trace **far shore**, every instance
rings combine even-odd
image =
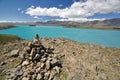
[[[25,25],[29,25],[30,27],[41,26],[62,26],[68,28],[77,28],[90,29],[104,30],[113,30],[120,31],[120,28],[115,26],[109,26],[111,27],[107,26],[103,26],[93,25],[94,26],[85,25],[87,26],[83,25],[64,25],[50,24],[38,24],[40,25],[36,24],[23,24]],[[16,27],[18,27],[13,25],[15,24],[9,24],[11,25],[7,24],[5,25],[4,23],[4,25],[0,25],[0,30],[12,28]],[[20,25],[24,25],[22,24],[17,24]],[[16,23],[15,25],[17,25]]]
[[[0,30],[12,28],[16,27],[17,26],[11,25],[0,25]]]

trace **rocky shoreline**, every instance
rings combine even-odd
[[[60,38],[56,39],[44,38],[40,39],[36,37],[35,39],[31,41],[27,41],[23,40],[21,41],[17,41],[13,43],[3,44],[5,45],[0,45],[0,80],[119,80],[120,78],[119,69],[120,71],[120,49],[115,48],[111,48],[97,45],[81,43],[76,42],[66,39]]]
[[[12,28],[16,27],[17,26],[11,25],[0,25],[0,30]]]

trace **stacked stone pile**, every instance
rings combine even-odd
[[[31,42],[29,42],[27,47],[23,48],[25,49],[19,53],[19,56],[21,60],[21,63],[18,65],[17,66],[14,70],[12,70],[6,78],[6,80],[53,80],[57,75],[58,77],[61,70],[61,66],[62,67],[58,57],[52,52],[54,50],[50,48],[45,48],[41,43],[39,39],[39,38],[38,34],[35,39]],[[57,79],[59,80],[59,78]]]

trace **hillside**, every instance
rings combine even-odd
[[[54,39],[46,38],[42,38],[39,44],[39,41],[35,42],[37,41],[35,39],[31,41],[17,41],[10,43],[2,45],[0,45],[0,70],[0,80],[10,79],[14,80],[12,79],[26,80],[35,78],[43,80],[53,80],[119,80],[120,78],[119,69],[120,71],[120,49],[107,47],[91,44],[84,43],[80,43],[76,42],[66,39],[60,38]],[[33,51],[35,47],[36,49],[35,51],[40,49],[43,52],[41,56],[36,57],[34,56],[31,58],[30,54],[32,53],[32,55],[38,55],[38,52],[34,52],[30,50],[33,49]],[[27,54],[25,59],[23,58],[25,57],[20,58],[23,54]],[[45,48],[43,48],[38,46],[42,46]],[[32,47],[30,47],[31,45],[32,43]],[[30,66],[34,65],[33,66],[33,67]],[[50,63],[51,65],[48,64]],[[61,63],[61,67],[60,65]]]
[[[13,35],[4,34],[0,34],[0,44],[3,44],[9,42],[13,42],[17,40],[21,40],[21,38]]]

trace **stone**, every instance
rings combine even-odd
[[[29,61],[23,61],[22,66],[25,66],[29,64]]]
[[[23,60],[24,60],[28,57],[26,57],[27,53],[23,51],[19,54],[19,58]]]
[[[29,42],[28,45],[31,49],[32,47],[32,42]]]
[[[54,68],[58,74],[59,72],[60,74],[60,67],[56,66]]]
[[[13,79],[15,75],[14,73],[11,73],[9,77],[9,78]]]
[[[82,79],[78,76],[80,75],[75,75],[72,80],[80,80]]]
[[[38,62],[36,65],[37,68],[41,67],[41,62]]]
[[[22,65],[18,65],[16,68],[16,70],[20,71],[22,69]]]
[[[32,75],[36,72],[35,71],[33,68],[30,72],[29,70],[29,74]]]
[[[46,60],[46,58],[42,58],[41,61],[42,62],[44,63]]]
[[[42,75],[40,74],[37,75],[37,80],[42,80]]]
[[[36,80],[37,76],[37,74],[33,74],[32,76],[32,80]],[[39,80],[38,78],[37,80]]]
[[[45,69],[43,68],[45,68],[45,63],[41,63],[41,68]]]
[[[0,75],[2,73],[4,69],[2,68],[0,68]]]
[[[48,61],[50,60],[46,61],[46,69],[49,70],[51,66],[50,65],[50,61]]]
[[[54,54],[53,57],[56,58],[59,56],[56,54]]]
[[[23,77],[27,77],[28,73],[28,71],[26,71],[23,73]]]
[[[19,71],[15,71],[14,74],[18,76],[21,76],[23,73],[21,70]]]
[[[33,59],[36,55],[34,47],[31,51],[30,55],[32,58]]]
[[[29,47],[26,47],[24,48],[26,52],[27,51],[29,54],[31,52],[31,48]]]
[[[60,65],[59,64],[59,63],[57,59],[53,58],[51,62],[52,67]]]
[[[44,75],[44,79],[47,80],[49,79],[50,75],[50,71],[47,71]]]
[[[7,63],[5,62],[1,62],[1,66],[5,65]]]
[[[60,78],[56,76],[55,76],[53,80],[60,80]]]
[[[56,74],[57,74],[55,70],[52,70],[50,74],[49,80],[52,80]]]
[[[9,56],[12,57],[18,57],[19,55],[19,50],[20,49],[11,51]]]
[[[48,60],[51,61],[52,61],[52,58],[49,57]]]
[[[43,49],[39,51],[42,53],[45,53],[45,50]]]
[[[29,65],[28,70],[32,70],[33,68],[34,67],[30,66]]]
[[[31,80],[27,77],[23,77],[22,80]]]
[[[36,73],[39,73],[41,69],[41,67],[39,67],[36,69]]]
[[[38,54],[36,54],[34,58],[36,60],[41,58],[42,57]]]

